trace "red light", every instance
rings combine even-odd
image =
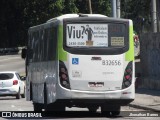
[[[70,85],[69,80],[68,71],[64,63],[65,62],[59,61],[59,77],[61,86],[66,88],[69,89],[70,89]]]
[[[128,94],[128,92],[123,92],[123,94]]]
[[[129,73],[131,72],[131,69],[127,69],[126,72]]]
[[[14,80],[13,83],[13,85],[17,85],[18,84],[18,80]]]
[[[130,80],[130,77],[132,76],[128,75],[124,77],[128,80],[129,78]]]
[[[65,68],[61,68],[61,72],[66,73]]]
[[[65,80],[67,79],[67,76],[64,74],[62,74],[62,79]]]

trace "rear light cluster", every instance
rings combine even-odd
[[[17,85],[18,84],[18,80],[13,80],[13,85]]]
[[[122,88],[123,89],[127,88],[128,87],[132,84],[132,62],[129,62],[125,70],[123,79]]]
[[[67,69],[65,65],[61,60],[59,63],[59,72],[60,84],[64,87],[68,89],[70,89],[70,86],[68,73]]]

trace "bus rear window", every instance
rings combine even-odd
[[[126,42],[125,43],[126,38],[125,34],[126,34],[125,24],[121,24],[105,23],[92,23],[94,24],[88,23],[79,23],[81,24],[75,23],[71,23],[66,25],[66,46],[69,47],[124,47]]]

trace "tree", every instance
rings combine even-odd
[[[2,39],[0,39],[2,44],[0,44],[0,47],[13,47],[17,46],[17,43],[18,45],[20,39],[18,38],[21,36],[19,36],[21,31],[23,27],[23,20],[22,18],[23,14],[22,9],[23,5],[21,1],[19,0],[14,1],[12,0],[1,0],[0,3],[0,14],[1,20],[0,18],[0,23],[2,27],[0,27],[0,34]]]
[[[134,28],[139,34],[141,33],[143,28],[145,27],[143,26],[147,26],[145,28],[147,31],[147,28],[150,23],[151,18],[150,15],[151,12],[150,5],[151,0],[123,0],[123,1],[121,0],[122,16],[124,18],[132,19],[134,24]]]
[[[5,47],[13,47],[26,45],[27,41],[28,31],[29,27],[41,24],[52,18],[63,14],[76,13],[81,13],[88,14],[89,12],[88,4],[88,0],[0,0],[0,26],[1,24],[0,30],[1,40],[0,38],[1,45],[0,43],[0,48]],[[121,0],[122,17],[132,19],[134,23],[134,27],[137,32],[140,33],[143,27],[143,25],[149,25],[150,17],[150,0]],[[111,5],[110,0],[93,0],[91,1],[92,5],[92,10],[93,14],[101,14],[109,16],[111,15]]]
[[[110,0],[98,0],[94,1],[92,0],[92,9],[94,14],[101,14],[109,16],[111,15],[111,5]]]
[[[64,2],[64,6],[63,10],[61,14],[75,13],[78,13],[79,10],[78,9],[76,6],[76,3],[74,3],[78,0],[65,0]]]

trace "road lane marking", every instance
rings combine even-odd
[[[0,60],[1,61],[3,61],[16,59],[20,59],[20,57],[12,57],[14,58],[9,57],[11,58],[1,59]]]
[[[19,112],[20,111],[25,111],[23,109],[19,108],[17,108]],[[15,105],[11,105],[12,109],[13,108],[17,107]]]
[[[20,108],[20,109],[17,110],[19,111],[24,111],[24,110]]]
[[[14,106],[16,105],[11,105],[12,108],[16,107]]]
[[[4,64],[0,64],[1,67],[9,65],[7,66],[11,65],[15,65],[13,66],[23,64],[25,63],[20,61],[21,62],[17,61],[14,61],[16,62],[11,62],[7,64],[8,63]]]

